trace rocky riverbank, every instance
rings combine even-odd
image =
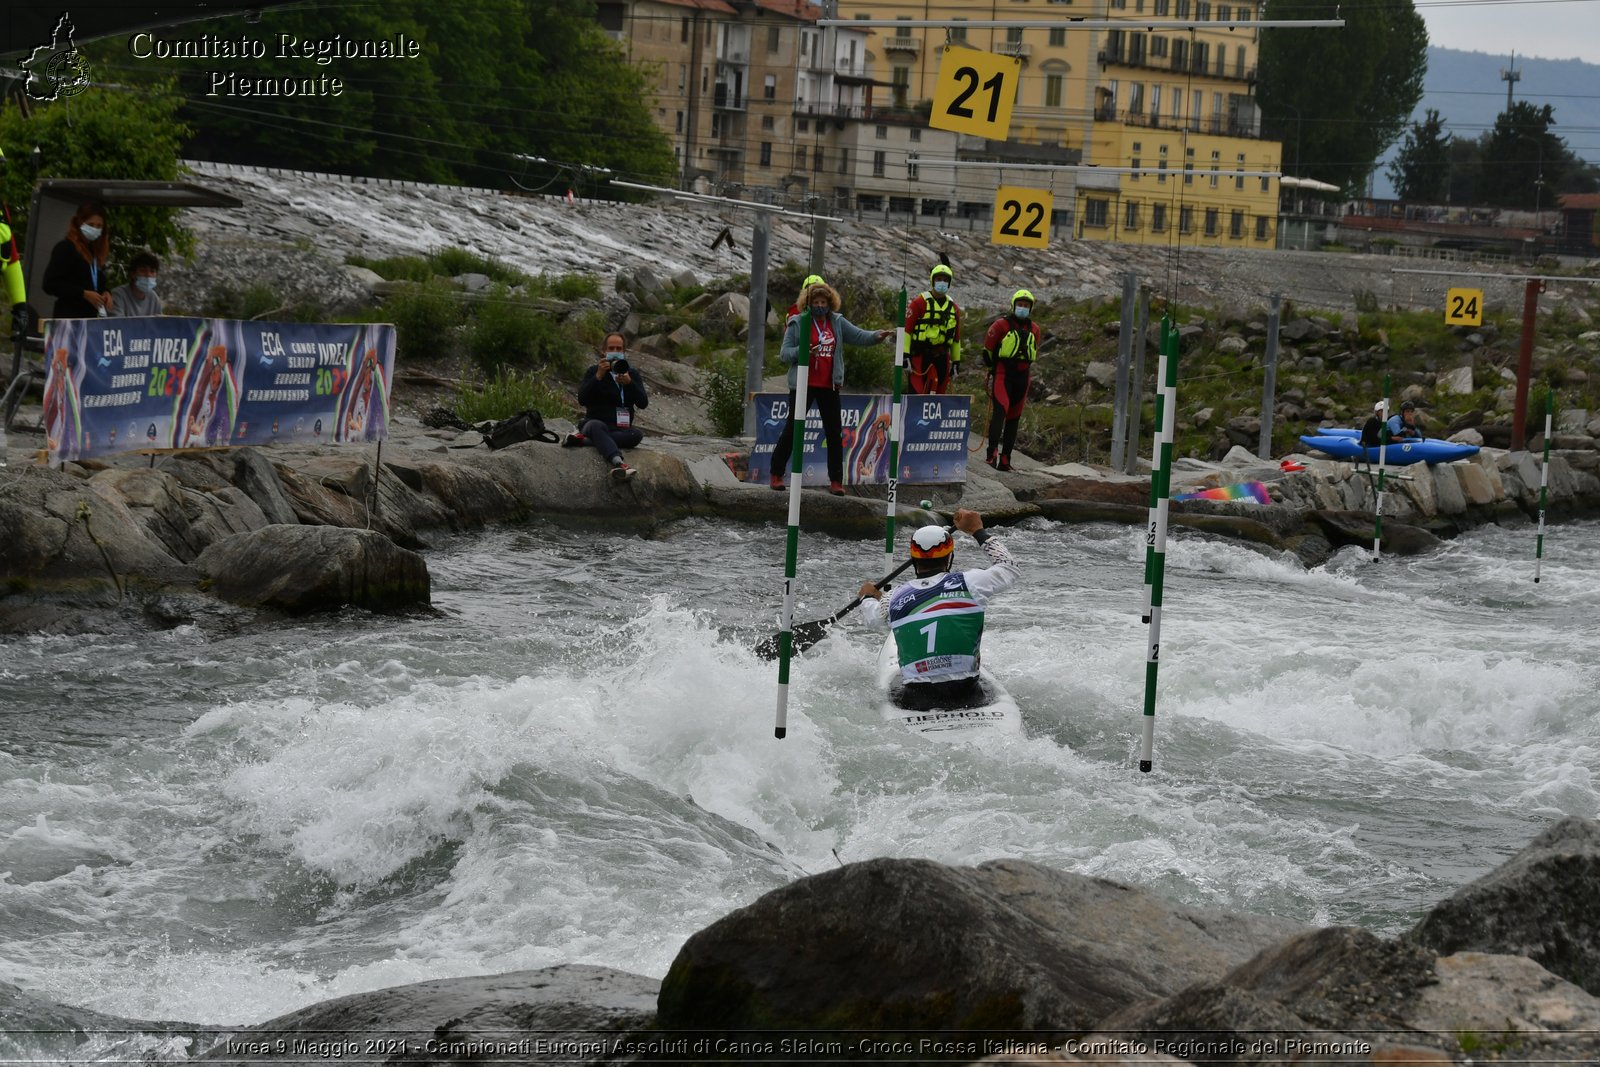
[[[210,449],[149,456],[134,453],[50,470],[13,447],[11,465],[0,471],[0,527],[8,547],[0,563],[0,633],[67,632],[170,626],[257,610],[296,613],[349,606],[381,611],[424,609],[430,601],[425,551],[432,536],[500,523],[545,519],[647,530],[691,515],[743,522],[784,522],[788,497],[738,480],[728,459],[747,453],[748,441],[682,435],[655,437],[630,455],[640,474],[623,484],[611,480],[594,452],[529,441],[491,454],[473,431],[433,430],[400,415],[382,451],[317,447]],[[1376,480],[1348,464],[1299,457],[1307,469],[1288,473],[1235,447],[1221,462],[1177,461],[1175,490],[1264,481],[1274,503],[1177,503],[1173,508],[1174,536],[1227,536],[1315,567],[1345,545],[1370,544]],[[1538,508],[1539,465],[1534,454],[1486,449],[1469,461],[1392,470],[1383,510],[1388,551],[1413,554],[1480,523],[1527,522]],[[1059,521],[1145,523],[1150,481],[1073,463],[1047,467],[1018,456],[1016,471],[1001,473],[975,462],[962,486],[901,486],[902,499],[931,499],[939,511],[972,506],[996,524],[1040,516]],[[864,487],[848,497],[808,491],[801,520],[806,527],[842,536],[879,537],[883,523],[882,487]],[[1550,464],[1550,514],[1555,519],[1600,513],[1600,487],[1589,449],[1557,449]],[[901,523],[935,521],[931,514],[901,506]]]
[[[960,868],[916,859],[875,859],[797,880],[726,916],[686,941],[664,979],[579,965],[422,983],[342,997],[245,1028],[119,1019],[42,1000],[0,982],[0,1028],[56,1031],[47,1054],[164,1062],[183,1058],[235,1064],[356,1058],[394,1063],[533,1062],[580,1064],[665,1062],[1339,1064],[1593,1063],[1600,1054],[1600,821],[1569,817],[1551,825],[1521,852],[1425,912],[1410,931],[1389,940],[1355,927],[1310,928],[1271,917],[1215,912],[1176,905],[1145,889],[1013,859]]]

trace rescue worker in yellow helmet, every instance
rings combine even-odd
[[[1002,471],[1009,471],[1019,423],[1042,335],[1038,326],[1031,317],[1035,297],[1029,290],[1019,289],[1012,297],[1010,313],[993,321],[985,335],[984,358],[989,371],[988,388],[991,405],[986,463]]]
[[[961,309],[949,295],[954,273],[946,263],[933,267],[930,277],[931,291],[924,291],[909,303],[904,325],[909,345],[908,392],[915,394],[944,394],[959,365],[961,357]]]

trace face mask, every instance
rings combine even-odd
[[[1030,316],[1031,308],[1019,306],[1014,309],[1014,314],[1018,319],[1027,320]]]
[[[934,288],[935,292],[942,294],[949,292],[950,285],[949,282],[942,280],[934,283]]]
[[[155,292],[157,285],[157,279],[154,277],[144,276],[136,279],[135,283],[138,289],[147,294],[151,294]]]
[[[829,309],[829,305],[825,303],[820,304],[813,304],[811,310],[814,316],[827,313]]]
[[[92,226],[87,224],[81,224],[79,227],[80,232],[84,239],[91,242],[98,240],[103,231],[101,228]]]
[[[625,355],[625,351],[608,351],[603,354],[602,358],[608,361],[613,362],[624,359]]]

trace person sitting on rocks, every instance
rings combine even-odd
[[[631,367],[626,358],[627,339],[620,331],[606,334],[598,362],[587,369],[577,392],[577,401],[585,410],[578,432],[566,435],[564,446],[575,447],[587,444],[595,447],[608,462],[612,479],[625,480],[635,476],[635,469],[623,461],[621,449],[637,447],[644,436],[634,423],[636,409],[647,409],[649,400],[642,374]]]
[[[1388,423],[1389,437],[1391,441],[1409,439],[1421,439],[1425,436],[1418,424],[1419,415],[1415,401],[1407,400],[1400,405],[1400,413],[1389,418]]]

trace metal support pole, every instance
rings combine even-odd
[[[1134,336],[1135,352],[1131,381],[1127,439],[1123,472],[1129,475],[1137,474],[1138,445],[1142,412],[1142,392],[1145,379],[1145,355],[1148,348],[1148,338],[1150,291],[1149,286],[1141,286],[1136,313]]]
[[[756,412],[753,396],[761,390],[765,356],[765,338],[767,303],[767,277],[770,237],[770,215],[764,211],[758,211],[754,222],[751,245],[752,249],[747,357],[744,434],[753,437],[756,433]]]
[[[1511,439],[1511,451],[1517,451],[1526,448],[1525,428],[1527,399],[1531,372],[1531,363],[1539,295],[1544,285],[1540,280],[1530,279],[1525,284],[1524,304]]]
[[[1110,465],[1113,470],[1123,467],[1127,427],[1126,423],[1129,399],[1129,369],[1132,352],[1133,330],[1138,279],[1134,273],[1126,272],[1123,276],[1121,315],[1110,448]]]
[[[812,242],[809,267],[810,273],[820,275],[824,274],[824,266],[827,237],[827,220],[822,218],[816,218],[813,225]]]
[[[1275,391],[1277,363],[1277,337],[1280,314],[1281,294],[1273,291],[1270,296],[1268,331],[1264,356],[1265,375],[1264,379],[1260,438],[1258,448],[1258,458],[1266,460],[1271,458],[1273,421],[1275,406]]]

